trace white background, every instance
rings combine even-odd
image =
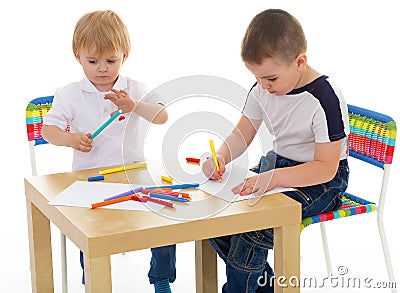
[[[43,1],[15,1],[2,5],[0,21],[1,39],[1,73],[3,110],[1,116],[2,134],[0,177],[2,190],[0,259],[3,267],[0,276],[0,292],[30,292],[29,258],[23,178],[30,175],[29,155],[26,136],[24,111],[27,103],[33,98],[53,94],[57,88],[82,78],[84,73],[72,54],[71,41],[75,23],[84,13],[99,9],[112,9],[120,15],[128,27],[132,42],[132,53],[123,68],[123,74],[145,83],[150,89],[175,78],[199,74],[223,77],[248,89],[255,80],[240,61],[240,43],[249,22],[256,14],[267,8],[283,8],[293,14],[302,24],[308,40],[309,64],[322,73],[332,77],[341,89],[348,103],[384,112],[400,122],[398,103],[399,53],[399,11],[397,1],[252,1],[183,1]],[[340,266],[347,266],[351,277],[372,278],[376,281],[388,281],[376,227],[375,214],[341,220],[327,225],[334,271]],[[148,250],[113,257],[113,285],[116,292],[153,292],[146,278],[150,254]],[[400,204],[397,187],[399,175],[399,160],[395,158],[389,185],[384,220],[396,278],[400,283],[400,261],[398,229],[398,208]],[[325,273],[324,263],[317,225],[304,230],[301,241],[302,274],[309,277],[314,276],[322,278]],[[194,292],[194,266],[193,243],[178,245],[178,279],[172,286],[174,292]],[[78,261],[78,251],[74,245],[68,243],[70,292],[83,292]],[[55,156],[49,152],[42,159],[43,173],[69,169],[69,155]],[[367,184],[379,183],[376,175],[368,176],[371,170],[354,167],[350,176],[353,182],[366,178],[364,192],[376,191]],[[59,254],[57,249],[54,253],[55,266],[56,292],[61,292],[58,265]],[[191,145],[200,153],[206,151],[200,143]],[[224,279],[223,266],[220,262],[220,286]],[[332,292],[353,291],[335,288]],[[56,245],[59,237],[56,230],[54,234]],[[384,290],[369,290],[367,292],[389,292]],[[321,288],[319,292],[329,292],[329,288]],[[305,288],[303,292],[316,291]]]

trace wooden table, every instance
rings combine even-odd
[[[299,292],[301,289],[290,286],[289,281],[291,277],[300,277],[300,252],[299,245],[301,214],[301,204],[281,194],[275,194],[262,198],[255,206],[249,207],[247,200],[227,205],[226,202],[199,190],[189,189],[193,201],[188,204],[177,204],[175,209],[163,208],[163,215],[152,212],[104,209],[95,209],[49,205],[48,202],[76,180],[86,181],[88,177],[97,176],[99,169],[88,170],[40,176],[25,179],[25,189],[27,204],[32,291],[43,293],[54,291],[50,227],[50,220],[84,253],[86,292],[112,292],[110,255],[131,251],[191,241],[195,241],[196,285],[196,293],[217,293],[217,278],[216,255],[206,239],[213,237],[273,227],[275,232],[274,265],[275,276],[283,276],[284,286],[275,286],[275,292]],[[106,182],[129,183],[148,185],[160,184],[162,169],[156,164],[149,163],[147,168],[138,169],[106,175]],[[195,219],[182,221],[177,219]],[[203,217],[208,213],[210,217]]]

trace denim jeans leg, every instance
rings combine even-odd
[[[338,170],[335,176],[331,181],[316,185],[298,188],[294,191],[284,192],[284,194],[294,199],[302,204],[302,217],[304,218],[334,210],[341,206],[341,199],[347,187],[349,174],[349,170],[347,160],[340,160]]]
[[[82,270],[82,284],[85,284],[84,271],[84,258],[83,253],[84,252],[80,251],[80,262]]]
[[[341,204],[341,198],[347,187],[349,172],[348,163],[346,159],[344,159],[339,162],[338,170],[335,176],[331,181],[316,185],[298,188],[294,191],[284,192],[284,194],[301,203],[302,205],[302,217],[304,218],[318,214],[328,212],[337,209]],[[252,169],[259,173],[265,172],[273,168],[282,168],[300,165],[302,163],[281,156],[270,150],[266,155],[261,157],[257,168]]]
[[[265,270],[267,268],[268,280],[273,273],[272,269],[267,262],[268,250],[273,247],[273,235],[269,229],[265,230],[257,231],[210,239],[210,243],[215,249],[219,255],[226,263],[226,269],[227,281],[222,288],[222,292],[227,293],[236,293],[273,292],[273,288],[267,284],[259,288],[259,279],[266,275]]]
[[[168,279],[171,283],[175,281],[176,277],[176,245],[169,245],[167,246],[159,247],[151,249],[152,255],[150,263],[150,269],[148,275],[150,283],[153,284],[158,281],[165,279]]]
[[[232,235],[226,235],[228,236],[223,236],[209,239],[209,242],[214,249],[217,253],[223,260],[226,263],[230,248],[231,244],[230,245],[231,241]]]

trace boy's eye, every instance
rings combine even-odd
[[[95,60],[88,60],[88,63],[92,64],[96,64],[97,61]]]
[[[275,78],[270,78],[267,80],[272,81],[278,80],[277,79],[277,77],[273,77]]]
[[[107,63],[112,63],[110,64],[117,62],[115,60],[111,59],[107,60]]]

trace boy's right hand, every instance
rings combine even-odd
[[[220,155],[218,154],[216,155],[219,167],[219,171],[216,170],[216,166],[212,157],[213,156],[208,157],[204,162],[202,166],[202,170],[206,177],[212,180],[220,180],[225,172],[225,159]]]
[[[94,141],[90,138],[91,134],[90,133],[86,134],[82,133],[71,133],[71,147],[78,151],[87,152],[91,151],[92,147],[92,142]]]

